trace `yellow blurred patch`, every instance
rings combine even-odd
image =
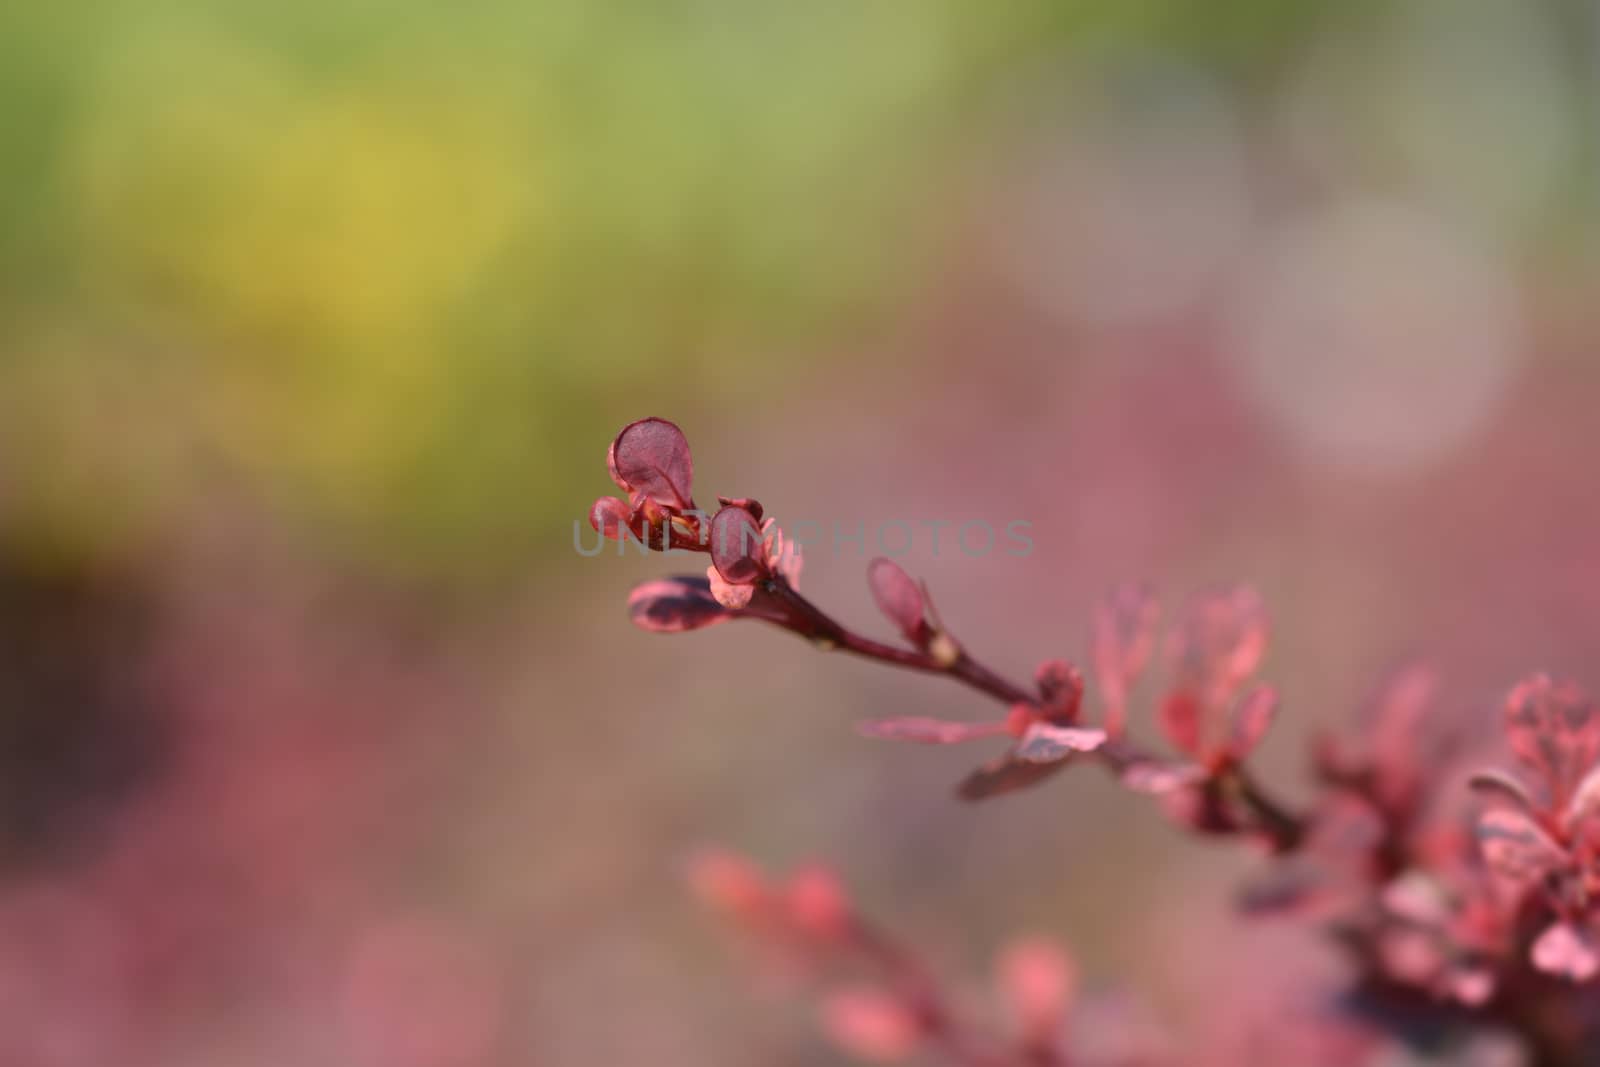
[[[483,85],[434,84],[421,64],[393,63],[341,79],[339,87],[306,88],[269,57],[221,36],[165,33],[146,51],[135,42],[111,66],[81,128],[73,163],[82,255],[103,304],[190,339],[200,372],[211,384],[213,428],[229,454],[311,482],[321,496],[373,490],[425,437],[462,366],[448,346],[453,317],[512,240],[526,250],[540,197],[527,148],[528,101],[515,116]]]

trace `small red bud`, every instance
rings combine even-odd
[[[897,564],[887,558],[879,557],[870,562],[868,568],[868,584],[878,608],[912,645],[921,648],[926,647],[932,632],[925,618],[926,606],[922,591],[913,579]]]
[[[848,895],[838,878],[830,869],[819,865],[808,865],[791,875],[787,888],[787,903],[790,920],[798,930],[809,936],[828,941],[841,939],[850,929],[852,912]]]
[[[1040,937],[1015,940],[1001,952],[996,964],[996,980],[1020,1031],[1027,1039],[1035,1041],[1048,1037],[1060,1027],[1076,989],[1076,971],[1071,961],[1057,945]]]
[[[852,988],[832,993],[822,1004],[822,1023],[824,1031],[843,1050],[863,1060],[876,1063],[898,1062],[911,1055],[920,1043],[922,1032],[914,1013],[897,998],[873,988]]]
[[[725,917],[744,922],[756,921],[769,913],[772,900],[772,892],[759,868],[742,856],[732,852],[718,849],[708,849],[697,854],[690,860],[687,873],[690,888],[703,903]]]

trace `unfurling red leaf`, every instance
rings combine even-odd
[[[1238,760],[1243,760],[1260,744],[1274,720],[1278,706],[1277,693],[1269,686],[1262,685],[1254,688],[1244,695],[1235,707],[1231,718],[1228,745],[1228,753]]]
[[[1265,648],[1266,630],[1264,613],[1255,592],[1242,587],[1203,594],[1190,602],[1179,624],[1170,637],[1168,651],[1173,668],[1173,685],[1160,710],[1159,723],[1168,741],[1181,752],[1207,762],[1228,753],[1232,740],[1223,732],[1233,732],[1238,723],[1224,723],[1223,717],[1242,684],[1255,672]],[[1251,711],[1262,711],[1260,704]]]
[[[1064,760],[1075,754],[1094,751],[1106,743],[1107,735],[1103,730],[1090,728],[1060,727],[1045,723],[1035,723],[1027,728],[1016,746],[1015,755],[1022,760],[1034,763],[1048,763]]]
[[[1138,673],[1146,664],[1153,644],[1155,627],[1159,617],[1159,604],[1150,590],[1141,585],[1129,584],[1116,587],[1096,606],[1092,638],[1097,670],[1118,674],[1126,678]]]
[[[1474,832],[1486,863],[1497,873],[1519,883],[1529,882],[1564,864],[1567,859],[1565,852],[1528,814],[1513,809],[1498,808],[1482,813]]]
[[[803,562],[800,542],[786,537],[770,516],[760,524],[763,532],[765,557],[768,570],[784,579],[791,588],[798,588]]]
[[[1134,585],[1125,585],[1114,590],[1096,606],[1091,631],[1091,657],[1097,682],[1105,708],[1107,729],[1115,735],[1120,734],[1124,723],[1128,690],[1147,662],[1153,643],[1159,608],[1157,601],[1147,589]]]
[[[858,731],[865,736],[879,739],[896,740],[930,744],[950,744],[999,735],[1008,732],[1004,722],[966,723],[923,717],[907,716],[864,721],[858,725]]]
[[[1532,963],[1539,971],[1578,982],[1587,981],[1600,971],[1600,953],[1588,932],[1571,923],[1559,922],[1546,929],[1533,944],[1530,955]]]
[[[647,581],[636,587],[630,594],[628,603],[630,619],[640,628],[651,631],[669,633],[690,631],[730,620],[737,616],[717,602],[711,594],[709,581],[703,577],[681,576]]]
[[[977,801],[1027,788],[1053,775],[1066,765],[1065,761],[1040,763],[1027,761],[1008,753],[981,766],[969,774],[957,788],[957,796],[966,801]]]
[[[1600,761],[1600,711],[1579,688],[1570,682],[1556,683],[1542,673],[1526,680],[1515,687],[1507,699],[1504,715],[1509,744],[1516,756],[1540,775],[1551,791],[1550,803],[1559,808],[1567,803],[1584,775]]]
[[[1052,941],[1042,938],[1025,938],[1013,941],[1001,952],[996,962],[996,983],[1013,1016],[1018,1031],[1030,1042],[1046,1040],[1058,1030],[1075,995],[1077,981],[1076,968],[1063,950]]]
[[[1202,707],[1193,693],[1185,690],[1179,690],[1170,694],[1161,706],[1158,722],[1162,734],[1173,747],[1184,754],[1198,757],[1201,753]]]
[[[675,424],[661,418],[647,418],[627,425],[613,441],[608,452],[608,468],[615,483],[630,493],[638,493],[659,505],[680,509],[692,508],[692,458],[686,438]]]
[[[764,536],[760,526],[751,513],[740,507],[731,506],[720,509],[710,523],[709,548],[713,563],[724,580],[733,584],[751,584],[765,573],[765,555]]]
[[[1170,640],[1169,653],[1179,689],[1190,692],[1207,707],[1224,702],[1256,670],[1265,651],[1267,632],[1265,612],[1257,594],[1244,586],[1202,594],[1190,602]]]
[[[870,561],[867,572],[870,590],[880,611],[912,644],[920,646],[926,642],[929,630],[925,617],[926,606],[922,592],[916,582],[897,564],[887,558],[879,557]]]
[[[824,1031],[841,1049],[858,1058],[875,1063],[889,1063],[903,1060],[916,1050],[922,1035],[918,1021],[911,1009],[895,996],[871,987],[841,989],[826,997],[822,1004],[821,1016]]]
[[[589,514],[589,521],[592,528],[610,540],[621,540],[626,536],[630,528],[631,509],[621,501],[613,497],[601,497],[596,500]]]
[[[1399,802],[1428,768],[1427,763],[1438,756],[1439,741],[1435,738],[1430,746],[1422,725],[1438,687],[1437,671],[1425,664],[1411,663],[1391,673],[1370,699],[1367,716],[1371,733],[1370,749],[1374,775],[1380,789],[1390,802]]]

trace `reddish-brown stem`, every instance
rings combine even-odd
[[[1026,703],[1032,705],[1038,705],[1038,697],[1005,680],[974,659],[963,649],[954,665],[950,667],[948,673],[974,688],[986,693],[1007,704]]]
[[[1305,818],[1289,811],[1267,793],[1243,766],[1237,766],[1233,772],[1240,799],[1250,810],[1272,842],[1275,851],[1282,853],[1294,851],[1303,843],[1307,828]]]
[[[788,612],[787,628],[822,645],[895,666],[950,677],[1009,706],[1020,703],[1038,707],[1039,696],[1003,678],[962,649],[952,662],[940,660],[930,653],[887,645],[849,630],[779,578],[773,578],[765,588]],[[1278,852],[1291,852],[1300,846],[1306,834],[1305,818],[1292,812],[1269,794],[1240,766],[1231,771],[1239,800],[1247,807]],[[1114,772],[1130,764],[1155,759],[1124,740],[1114,747],[1101,750],[1102,761]]]
[[[767,587],[768,591],[791,611],[796,623],[788,627],[810,638],[856,655],[905,668],[950,676],[1008,705],[1018,703],[1036,704],[1037,696],[1004,679],[975,660],[963,650],[953,663],[943,662],[927,652],[890,646],[855,633],[828,615],[781,579],[774,579]]]

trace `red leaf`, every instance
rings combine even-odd
[[[1556,683],[1541,673],[1521,683],[1509,694],[1504,713],[1508,742],[1516,756],[1539,774],[1551,790],[1550,805],[1558,808],[1566,805],[1583,776],[1600,760],[1600,712],[1578,687],[1569,682]]]
[[[792,588],[797,589],[803,565],[803,558],[800,541],[787,538],[771,516],[761,521],[760,529],[763,535],[763,556],[767,573],[781,577]],[[752,512],[752,516],[759,519],[758,512]]]
[[[1392,673],[1372,697],[1368,712],[1373,770],[1378,786],[1389,803],[1398,804],[1405,801],[1431,761],[1438,756],[1438,740],[1428,747],[1429,739],[1422,729],[1424,717],[1432,705],[1438,682],[1436,671],[1424,664],[1410,664]]]
[[[925,604],[923,595],[916,582],[897,564],[887,558],[879,557],[869,563],[867,574],[870,589],[880,611],[911,643],[920,647],[926,643],[929,629],[925,617]]]
[[[614,497],[601,497],[596,500],[589,514],[589,521],[592,528],[612,540],[621,540],[630,528],[631,510],[626,504]]]
[[[1191,601],[1170,640],[1169,652],[1179,688],[1193,693],[1208,707],[1222,704],[1255,672],[1265,652],[1267,631],[1265,613],[1257,593],[1245,586],[1204,593]]]
[[[1197,758],[1200,754],[1202,721],[1202,708],[1197,698],[1191,692],[1180,690],[1170,694],[1162,705],[1159,716],[1159,725],[1163,734],[1172,746],[1181,752]]]
[[[1578,982],[1587,981],[1600,971],[1600,954],[1588,932],[1573,924],[1562,922],[1551,925],[1540,935],[1531,948],[1530,957],[1535,968],[1542,972]]]
[[[1591,821],[1594,815],[1600,811],[1600,765],[1589,771],[1578,784],[1574,790],[1566,808],[1562,814],[1563,826],[1571,830]]]
[[[1358,747],[1323,729],[1317,729],[1311,741],[1312,765],[1319,780],[1324,784],[1346,786],[1358,783],[1366,771],[1367,764]]]
[[[1091,657],[1097,682],[1106,708],[1108,730],[1114,734],[1120,734],[1124,719],[1128,690],[1148,661],[1159,613],[1159,606],[1153,595],[1142,586],[1126,585],[1114,590],[1096,606],[1091,627]]]
[[[718,511],[710,523],[710,552],[714,566],[725,581],[734,584],[751,584],[765,574],[765,551],[764,536],[759,525],[751,513],[741,507],[727,506]]]
[[[865,721],[858,725],[858,731],[867,737],[931,744],[950,744],[999,735],[1007,732],[1005,723],[965,723],[922,717],[907,716]]]
[[[682,576],[647,581],[636,587],[630,594],[628,603],[630,618],[641,629],[665,633],[691,631],[739,617],[735,613],[727,610],[712,597],[709,580],[700,577]]]
[[[1278,698],[1275,690],[1265,685],[1260,685],[1248,692],[1235,706],[1231,719],[1228,751],[1236,760],[1243,760],[1260,744],[1275,718],[1278,706]]]
[[[1568,857],[1558,844],[1527,814],[1512,809],[1498,808],[1483,813],[1476,824],[1475,835],[1486,862],[1493,871],[1516,882],[1523,883],[1529,882],[1566,863]]]
[[[608,468],[614,481],[627,492],[641,494],[659,505],[680,509],[692,508],[692,458],[686,438],[675,424],[661,418],[646,418],[627,425],[613,441],[608,452]]]
[[[1106,731],[1090,728],[1060,727],[1044,723],[1034,723],[1024,732],[1015,749],[1015,755],[1022,760],[1034,763],[1046,763],[1064,760],[1076,754],[1094,751],[1107,741]]]
[[[1468,780],[1468,788],[1481,797],[1487,800],[1505,803],[1518,810],[1525,812],[1531,812],[1533,808],[1532,800],[1520,782],[1503,772],[1491,770],[1474,773]]]
[[[1027,788],[1053,775],[1066,765],[1064,761],[1049,763],[1028,762],[1009,753],[974,770],[958,785],[957,796],[968,801],[977,801]]]

